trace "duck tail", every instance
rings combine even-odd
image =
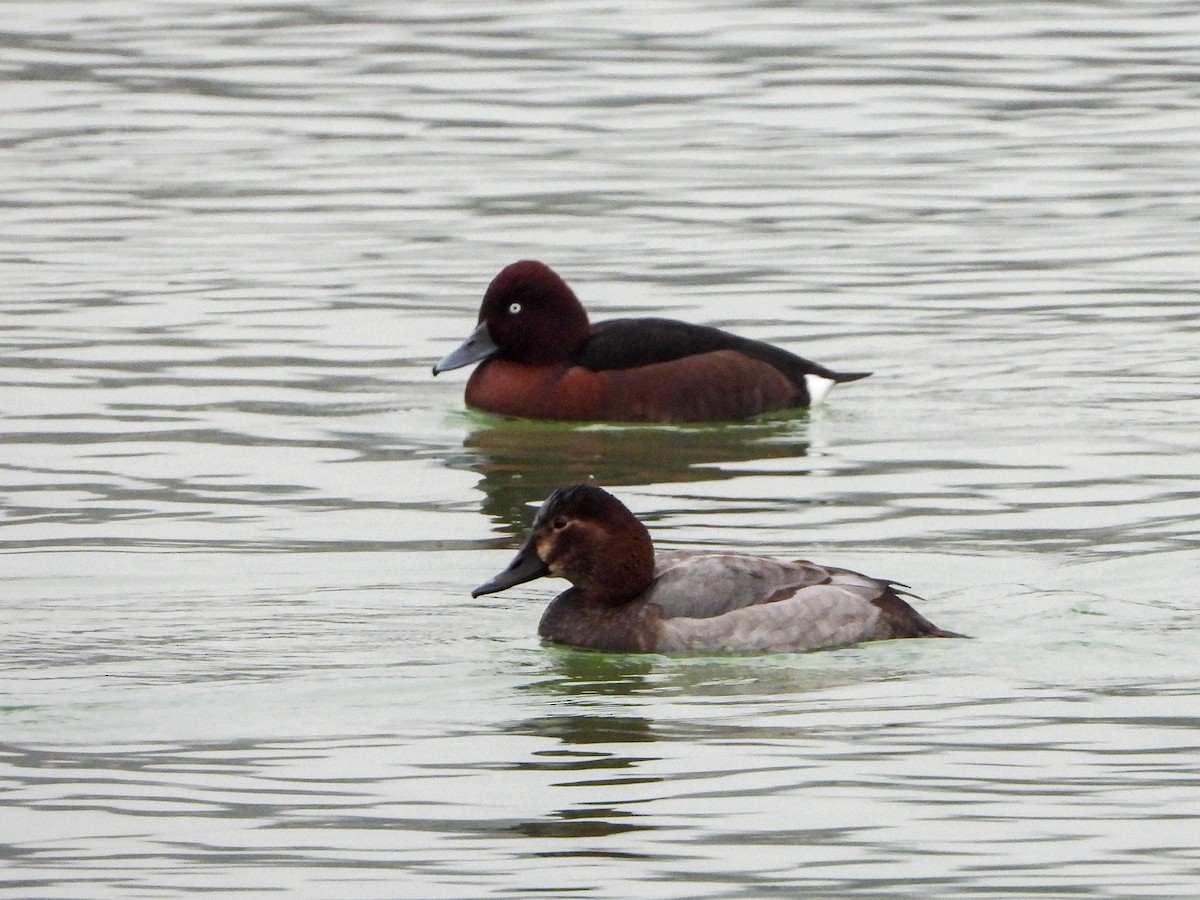
[[[832,372],[832,378],[837,383],[845,383],[860,380],[874,374],[871,372],[840,373]]]
[[[923,635],[924,637],[940,638],[971,639],[971,636],[942,629],[934,627],[932,631],[930,631]]]
[[[885,580],[892,596],[901,603],[912,617],[917,629],[917,637],[969,639],[969,635],[958,633],[937,627],[908,604],[902,597],[911,597],[917,599],[924,599],[912,591],[910,585],[890,580]]]

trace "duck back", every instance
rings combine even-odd
[[[615,319],[593,324],[589,338],[572,353],[571,362],[596,371],[634,368],[724,350],[733,351],[773,367],[799,388],[805,384],[807,374],[838,382],[851,381],[866,377],[870,373],[839,373],[774,345],[736,335],[714,327],[661,318],[648,317]]]

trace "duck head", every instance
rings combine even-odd
[[[484,295],[476,329],[460,346],[433,367],[433,375],[494,357],[530,364],[551,364],[565,361],[573,350],[587,338],[590,328],[586,312],[569,286],[544,263],[526,260],[510,264],[494,278]]]
[[[654,551],[649,532],[622,503],[606,491],[592,485],[576,485],[556,490],[541,506],[526,540],[508,567],[472,592],[473,598],[492,593],[545,576],[561,577],[571,582],[578,594],[592,601],[616,605],[637,597],[652,584],[654,576]]]

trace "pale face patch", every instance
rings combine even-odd
[[[547,564],[551,574],[560,577],[564,577],[554,557],[555,546],[557,542],[554,535],[547,535],[539,538],[536,542],[535,547],[538,557]]]
[[[536,551],[540,559],[545,562],[552,575],[574,582],[589,568],[585,561],[597,553],[597,548],[606,547],[608,537],[602,528],[592,522],[570,518],[562,528],[542,527],[535,544]]]

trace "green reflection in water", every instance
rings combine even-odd
[[[656,655],[605,653],[546,645],[541,660],[521,687],[544,712],[506,724],[502,732],[547,739],[510,767],[526,773],[542,773],[543,781],[561,801],[542,815],[506,825],[509,834],[538,839],[561,839],[561,843],[532,845],[529,856],[606,857],[630,853],[628,847],[593,842],[596,838],[679,827],[656,816],[659,800],[679,789],[668,761],[687,756],[691,747],[727,746],[732,766],[737,766],[745,747],[760,748],[755,770],[759,775],[804,780],[803,749],[809,739],[825,742],[830,726],[826,717],[810,731],[796,712],[807,707],[822,711],[828,702],[828,692],[849,685],[889,678],[903,679],[910,670],[889,653],[855,648],[833,652],[755,657],[680,658]],[[704,790],[718,800],[725,790],[715,782]],[[807,836],[808,830],[797,830],[792,836]],[[729,792],[744,790],[744,780]]]
[[[704,657],[609,653],[545,644],[548,670],[524,684],[523,690],[579,699],[581,709],[592,707],[615,708],[610,698],[651,698],[655,696],[676,697],[684,700],[791,697],[869,681],[890,680],[904,675],[894,653],[874,652],[872,647],[767,656],[734,654]]]
[[[471,416],[480,425],[465,437],[462,452],[447,456],[448,466],[478,472],[485,499],[483,510],[507,533],[518,537],[527,531],[537,506],[554,488],[591,479],[606,487],[725,480],[742,473],[728,466],[750,462],[805,458],[809,448],[807,411],[798,411],[789,415],[746,423],[694,426],[610,425],[556,423]],[[788,474],[806,475],[810,467],[804,462],[787,465]]]

